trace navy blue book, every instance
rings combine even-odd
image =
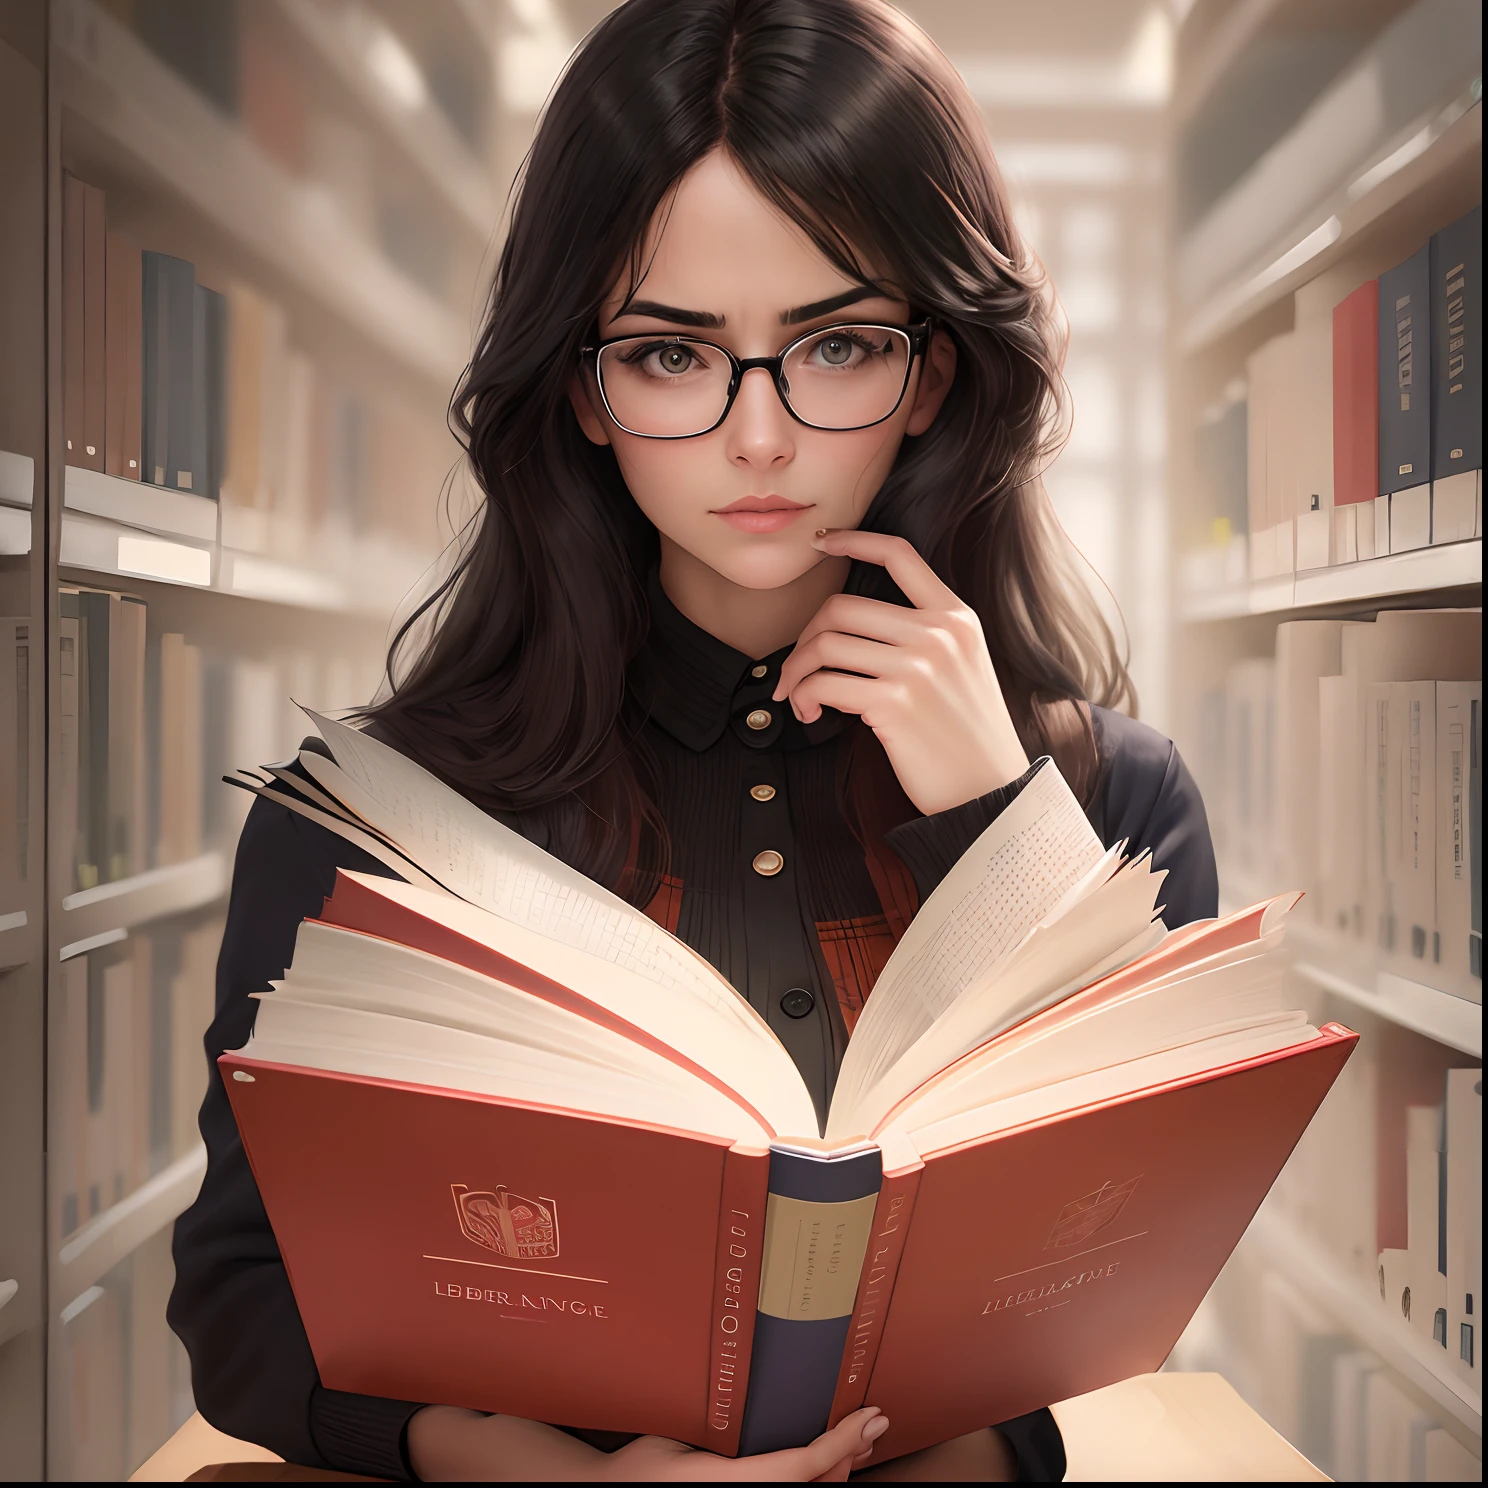
[[[1379,494],[1385,495],[1422,485],[1430,480],[1431,436],[1431,379],[1430,248],[1427,244],[1407,260],[1379,277]]]
[[[1482,318],[1481,279],[1481,206],[1433,236],[1431,243],[1431,282],[1433,294],[1433,376],[1432,407],[1434,418],[1432,473],[1433,480],[1482,468],[1482,414],[1483,386],[1481,352]]]
[[[193,467],[193,428],[196,345],[196,291],[194,266],[188,261],[145,250],[142,256],[142,336],[143,358],[142,399],[143,477],[155,484],[183,490],[199,490],[199,478]]]

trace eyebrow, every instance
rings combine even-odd
[[[638,315],[696,328],[722,329],[726,324],[726,318],[712,312],[692,310],[648,300],[635,300],[624,305],[614,318],[630,315]],[[779,321],[784,325],[793,325],[809,321],[867,299],[889,297],[881,288],[863,284],[822,300],[799,306],[782,313]]]

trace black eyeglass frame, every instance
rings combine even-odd
[[[915,363],[923,354],[934,326],[933,317],[926,317],[922,322],[906,325],[859,321],[845,321],[811,330],[792,340],[775,357],[738,358],[724,346],[682,333],[662,333],[650,338],[645,333],[614,337],[581,348],[581,355],[592,361],[596,385],[607,413],[621,431],[649,439],[674,440],[701,437],[718,429],[729,417],[746,373],[757,368],[769,371],[779,399],[790,416],[805,427],[827,432],[855,432],[876,426],[892,417],[902,404]],[[618,418],[610,404],[598,365],[600,353],[611,345],[653,339],[660,345],[692,343],[720,352],[731,364],[731,377],[724,407],[714,425],[686,434],[648,434],[631,428]],[[802,416],[791,404],[783,367],[787,357],[802,343],[837,330],[857,329],[891,331],[909,336],[910,348],[903,383],[893,406],[880,418],[865,424],[843,427],[814,424]]]

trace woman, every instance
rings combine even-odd
[[[931,43],[882,0],[630,0],[595,30],[559,83],[532,148],[477,351],[453,407],[486,499],[481,523],[431,613],[432,634],[382,703],[368,725],[503,820],[643,906],[713,962],[771,1023],[824,1110],[852,1024],[897,935],[941,877],[1038,768],[1061,769],[1107,844],[1124,838],[1167,870],[1169,925],[1215,913],[1213,857],[1199,796],[1168,740],[1110,710],[1131,693],[1109,633],[1077,583],[1038,479],[1058,431],[1061,350],[1050,297],[1013,226],[986,138],[962,83]],[[809,1479],[863,1469],[883,1422],[862,1411],[800,1451],[732,1462],[655,1439],[597,1441],[528,1421],[332,1392],[321,1388],[281,1261],[216,1072],[201,1118],[211,1160],[200,1200],[178,1223],[171,1321],[191,1352],[197,1404],[210,1421],[297,1461],[389,1476]],[[243,1043],[259,991],[288,964],[299,920],[317,913],[338,865],[380,871],[336,836],[259,801],[239,847],[208,1054]],[[866,1471],[935,1478],[1061,1477],[1064,1453],[1051,1416],[1041,1412]]]

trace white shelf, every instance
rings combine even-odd
[[[194,541],[216,542],[218,534],[218,503],[206,497],[70,465],[65,467],[64,507],[69,510],[110,519],[125,525]]]
[[[1363,605],[1373,600],[1464,587],[1482,583],[1482,539],[1476,539],[1428,547],[1384,557],[1256,581],[1242,587],[1185,595],[1181,608],[1182,619],[1190,621],[1221,620],[1261,614],[1273,614],[1345,604]]]
[[[1477,1058],[1482,1056],[1482,1006],[1389,972],[1375,972],[1373,987],[1360,978],[1347,976],[1318,963],[1310,954],[1323,946],[1321,936],[1315,944],[1300,938],[1293,971],[1317,986],[1398,1025],[1409,1028],[1436,1041]]]
[[[1242,1243],[1257,1245],[1274,1267],[1293,1281],[1311,1301],[1322,1307],[1340,1326],[1481,1441],[1481,1395],[1453,1369],[1445,1350],[1387,1313],[1377,1293],[1351,1276],[1324,1252],[1319,1243],[1282,1215],[1265,1206],[1252,1222]]]
[[[54,1313],[67,1306],[149,1238],[174,1221],[196,1198],[206,1167],[206,1150],[200,1143],[185,1156],[177,1160],[118,1203],[89,1220],[62,1243],[50,1269],[50,1294]]]
[[[328,541],[324,535],[286,527],[270,513],[240,512],[203,498],[89,470],[67,467],[60,549],[60,566],[99,574],[180,585],[262,602],[353,616],[384,624],[421,580],[432,560],[392,538],[346,533]],[[332,572],[281,555],[316,549],[334,551],[340,566]],[[4,519],[11,509],[0,506],[0,552],[6,551]],[[16,511],[29,539],[30,513]]]
[[[130,877],[69,894],[63,898],[60,934],[63,952],[83,942],[213,904],[226,893],[229,883],[229,866],[224,854],[212,851],[194,859],[153,869]]]
[[[1423,196],[1440,195],[1448,204],[1448,219],[1481,198],[1482,108],[1461,98],[1428,119],[1417,122],[1346,185],[1333,192],[1240,272],[1210,291],[1186,317],[1178,337],[1183,354],[1196,353],[1286,297],[1349,252],[1365,232],[1399,209],[1416,212]]]
[[[494,234],[501,208],[491,174],[427,94],[418,107],[399,108],[365,63],[374,34],[363,11],[345,6],[329,6],[318,0],[277,0],[282,11],[319,56],[324,65],[362,102],[386,139],[406,157],[461,220],[485,243]]]
[[[468,356],[471,337],[456,317],[394,268],[380,250],[356,231],[325,193],[291,177],[263,154],[249,138],[155,56],[129,30],[89,0],[59,0],[52,12],[60,95],[66,107],[97,130],[120,153],[125,169],[178,197],[412,369],[448,389]]]

